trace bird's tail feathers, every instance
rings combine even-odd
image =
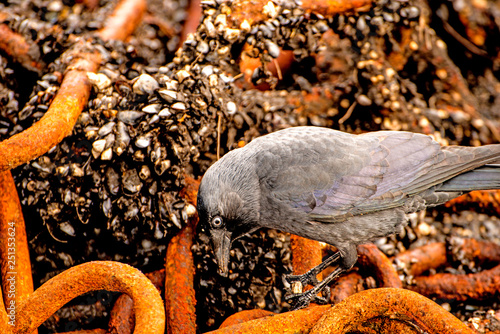
[[[488,164],[457,176],[443,183],[436,191],[455,192],[466,192],[476,190],[485,190],[500,189],[500,164]]]

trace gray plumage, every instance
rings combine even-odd
[[[200,222],[211,235],[220,273],[227,274],[230,245],[235,238],[262,227],[272,228],[331,244],[337,247],[340,253],[340,266],[345,270],[351,268],[357,260],[356,245],[398,232],[406,222],[406,214],[418,211],[430,206],[438,205],[471,190],[500,188],[500,167],[494,164],[500,162],[500,145],[488,145],[480,147],[441,146],[429,136],[407,132],[385,131],[354,135],[320,127],[297,127],[283,130],[255,139],[244,147],[230,152],[208,169],[202,180],[198,195],[198,207]]]

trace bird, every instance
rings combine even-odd
[[[338,251],[304,275],[289,275],[287,281],[315,285],[312,289],[289,296],[294,309],[303,308],[315,299],[322,300],[318,295],[333,280],[354,266],[357,260],[357,246],[400,232],[407,222],[408,215],[441,204],[470,191],[500,189],[500,143],[474,147],[458,146],[442,146],[429,135],[403,131],[380,131],[352,134],[328,128],[298,125],[255,138],[243,147],[230,151],[208,168],[201,181],[197,197],[197,207],[200,227],[210,237],[220,276],[227,276],[231,245],[234,240],[262,228],[270,228],[333,245]],[[316,275],[333,263],[339,266],[319,283],[316,279]]]

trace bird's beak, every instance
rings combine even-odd
[[[229,258],[231,243],[231,235],[232,233],[226,230],[211,230],[211,237],[213,245],[215,255],[216,259],[219,269],[218,271],[221,276],[226,277],[228,276],[228,268]]]

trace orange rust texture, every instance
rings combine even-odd
[[[268,2],[268,0],[239,0],[237,1],[233,1],[232,6],[232,12],[229,17],[233,24],[235,28],[239,28],[240,24],[246,19],[250,25],[264,20],[269,17],[263,13],[263,8]]]
[[[78,57],[72,65],[70,70],[66,74],[59,90],[48,110],[43,117],[29,128],[1,142],[0,143],[0,171],[9,170],[27,162],[45,153],[59,142],[72,131],[73,127],[86,104],[90,93],[90,84],[88,81],[86,71],[95,72],[99,66],[100,58],[97,54],[78,54]]]
[[[335,106],[333,101],[341,93],[338,91],[332,91],[327,87],[314,87],[310,93],[303,91],[299,94],[290,94],[286,97],[287,101],[290,105],[294,106],[297,114],[302,115],[323,115],[327,114],[329,109]]]
[[[132,334],[135,324],[135,319],[133,309],[133,300],[127,295],[123,294],[119,297],[118,297],[111,311],[110,315],[110,319],[108,325],[108,333]]]
[[[268,310],[258,309],[253,309],[251,310],[245,310],[234,314],[225,319],[223,323],[221,324],[219,328],[229,327],[235,325],[236,325],[252,320],[258,319],[276,314]]]
[[[373,244],[365,244],[357,247],[358,253],[358,263],[369,272],[373,273],[377,282],[380,287],[387,287],[400,288],[402,287],[402,283],[396,270],[387,256],[383,253]]]
[[[471,2],[470,6],[474,8],[461,9],[458,14],[459,19],[465,27],[465,31],[469,41],[477,46],[484,47],[485,42],[487,37],[487,33],[484,28],[472,20],[469,19],[469,16],[472,15],[470,9],[473,9],[477,16],[477,12],[481,12],[481,15],[487,16],[485,8],[481,5],[476,5],[475,2]]]
[[[404,267],[406,272],[410,275],[417,276],[429,270],[438,268],[447,264],[447,251],[445,243],[441,242],[435,242],[413,249],[402,252],[395,256],[394,260],[398,262]]]
[[[202,17],[201,2],[200,0],[191,0],[189,4],[188,14],[184,23],[181,31],[179,44],[181,45],[186,40],[188,33],[194,33],[197,29],[200,23]]]
[[[409,49],[410,43],[413,39],[412,32],[413,34],[413,30],[409,28],[399,28],[400,38],[400,43],[398,43],[400,47],[397,51],[393,51],[387,56],[387,60],[393,68],[397,71],[402,71],[405,65],[407,64],[409,57],[412,53]]]
[[[89,330],[80,330],[68,332],[60,333],[61,334],[105,334],[108,332],[104,329],[93,329]],[[121,332],[117,332],[115,333],[124,334]]]
[[[69,134],[86,104],[90,93],[90,84],[87,77],[86,72],[94,72],[98,69],[101,60],[99,55],[95,52],[84,52],[75,48],[74,60],[69,66],[70,70],[66,73],[59,91],[45,115],[36,123],[28,129],[0,143],[0,171],[9,170],[29,161],[45,153],[51,148],[60,142],[65,136]],[[123,40],[130,35],[141,21],[146,5],[145,0],[124,0],[118,5],[103,29],[97,33],[103,40],[118,39]]]
[[[363,278],[357,271],[352,271],[347,274],[340,276],[336,281],[334,286],[331,289],[331,303],[336,304],[350,296],[356,293],[364,290],[363,283]]]
[[[478,265],[481,265],[487,262],[496,263],[500,263],[500,245],[496,244],[497,243],[473,239],[462,239],[459,245],[455,242],[454,248],[454,252],[459,254],[460,258],[464,258],[474,262]]]
[[[8,324],[9,319],[8,318],[5,306],[3,301],[3,297],[0,288],[0,333],[4,334],[2,333],[8,334],[12,333],[12,326]]]
[[[363,331],[362,334],[392,334],[396,333],[401,334],[413,334],[422,333],[424,332],[417,331],[414,327],[403,321],[387,318],[374,318],[369,320],[369,322],[365,324],[367,325],[362,327]]]
[[[372,5],[372,0],[302,0],[302,6],[304,10],[309,13],[313,13],[320,14],[324,16],[332,16],[341,13],[354,11],[359,8]]]
[[[147,7],[147,2],[144,0],[122,0],[117,6],[107,21],[104,28],[97,33],[99,37],[106,41],[109,40],[120,40],[124,41],[127,37],[131,35],[136,28],[142,21],[142,17]]]
[[[30,333],[61,307],[74,298],[90,291],[103,290],[122,292],[131,296],[134,301],[134,311],[136,315],[136,325],[135,334],[163,334],[165,327],[165,314],[160,294],[151,282],[138,270],[128,265],[111,261],[95,261],[73,267],[54,277],[45,283],[28,297],[19,307],[15,329],[15,333]]]
[[[0,260],[3,294],[5,306],[7,307],[7,312],[13,319],[17,318],[15,314],[19,306],[33,291],[33,285],[29,252],[24,219],[22,214],[22,210],[15,184],[10,171],[0,172]]]
[[[445,203],[445,206],[448,207],[460,209],[461,208],[466,207],[470,208],[476,206],[480,208],[485,211],[490,211],[494,212],[498,215],[500,215],[500,191],[496,190],[486,190],[484,191],[473,191],[449,201]]]
[[[162,270],[157,270],[153,272],[147,273],[145,275],[153,284],[156,288],[160,291],[164,289],[166,274],[165,269],[160,269]]]
[[[191,250],[197,218],[196,216],[191,218],[184,228],[171,240],[167,249],[166,260],[166,266],[165,299],[167,318],[167,333],[171,334],[192,333],[196,333],[196,320],[195,307],[196,303],[194,287],[194,262]]]
[[[321,264],[322,260],[322,247],[320,242],[308,239],[295,235],[291,235],[292,264],[293,268],[293,275],[301,275],[320,264]],[[322,280],[322,272],[317,275],[318,280]]]
[[[244,74],[244,83],[243,87],[246,89],[253,89],[255,88],[263,91],[270,89],[270,84],[266,82],[254,86],[251,80],[254,70],[262,65],[260,58],[250,57],[247,51],[250,51],[251,48],[249,44],[245,44],[239,63],[240,72]],[[287,73],[294,61],[293,51],[280,49],[280,55],[272,62],[266,63],[266,69],[271,72],[273,76],[279,80]]]
[[[97,8],[99,4],[99,0],[77,0],[74,2],[79,3],[83,3],[89,10],[93,10]]]
[[[127,294],[122,294],[116,301],[110,313],[110,319],[107,332],[110,333],[129,334],[133,332],[135,324],[135,316],[133,308],[133,301]],[[163,269],[145,274],[145,275],[153,284],[160,292],[164,288],[165,280],[165,270]]]
[[[313,54],[315,62],[315,67],[321,72],[321,76],[324,80],[334,84],[341,84],[345,79],[347,74],[351,72],[350,59],[347,59],[343,53],[328,52],[324,51]],[[340,36],[330,29],[322,34],[320,42],[332,49],[338,48],[343,42]]]
[[[324,16],[332,16],[340,13],[354,11],[359,8],[371,5],[372,0],[302,0],[302,8],[308,13],[320,14]],[[263,8],[270,0],[241,0],[237,1],[234,1],[232,7],[233,11],[230,16],[236,29],[245,19],[251,24],[262,21],[268,18],[268,15],[264,13]]]
[[[395,288],[400,288],[403,286],[396,270],[389,259],[373,244],[358,245],[358,262],[363,269],[375,275],[375,279],[380,287]]]
[[[471,299],[480,300],[497,297],[500,293],[500,265],[491,269],[482,271],[478,273],[463,275],[458,275],[443,273],[437,274],[430,276],[423,276],[415,277],[414,281],[415,285],[409,286],[412,290],[430,297],[449,299],[463,301]]]
[[[305,309],[264,317],[259,319],[253,320],[227,327],[222,328],[206,333],[207,334],[236,334],[259,333],[285,333],[304,334],[309,333],[310,330],[323,315],[326,312],[332,307],[329,305],[324,305],[320,306],[313,306]]]
[[[201,179],[195,179],[190,176],[186,175],[184,175],[184,181],[185,185],[183,189],[181,191],[179,195],[183,198],[189,203],[195,206],[197,205],[197,194]]]
[[[407,323],[410,328],[404,331],[409,333],[415,324],[423,331],[434,334],[441,333],[475,333],[463,323],[430,299],[408,290],[391,288],[381,288],[363,291],[348,298],[336,305],[324,315],[312,329],[309,334],[344,333],[358,332],[365,333],[376,333],[371,327],[373,319],[381,318],[390,319],[402,323]]]
[[[44,65],[36,60],[34,60],[39,58],[39,50],[35,44],[29,44],[22,35],[14,32],[5,24],[0,24],[0,49],[2,50],[13,59],[27,69],[35,72],[40,73]]]

